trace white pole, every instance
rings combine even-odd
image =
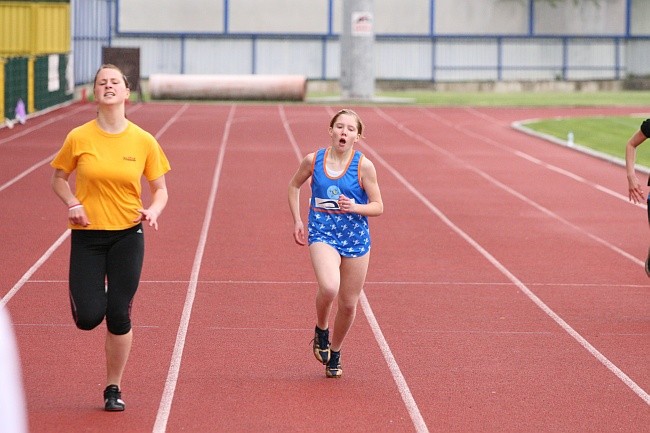
[[[375,85],[374,64],[374,0],[343,0],[343,13],[341,43],[341,70],[340,83],[342,95],[342,99],[368,100],[373,98]]]

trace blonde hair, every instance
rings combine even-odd
[[[360,117],[357,113],[350,109],[342,109],[336,113],[332,118],[329,125],[331,129],[340,115],[350,115],[356,119],[358,134],[361,137],[363,137],[363,129],[364,125]]]

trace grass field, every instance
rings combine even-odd
[[[554,136],[558,138],[567,140],[570,133],[572,133],[575,144],[583,146],[623,159],[626,144],[631,135],[637,130],[644,119],[650,117],[650,113],[645,117],[601,117],[579,118],[551,119],[528,123],[525,126],[535,131]],[[650,153],[642,146],[637,149],[637,164],[650,168]]]
[[[395,91],[393,92],[377,92],[377,96],[382,97],[407,98],[413,100],[415,104],[449,106],[562,106],[648,106],[650,111],[650,91],[590,92],[446,92],[424,91]]]
[[[575,143],[619,158],[624,158],[624,149],[628,139],[639,127],[643,120],[650,117],[650,92],[644,91],[609,92],[577,92],[573,93],[543,92],[509,93],[415,92],[407,91],[403,92],[385,92],[377,95],[382,97],[409,98],[416,104],[438,106],[507,106],[522,107],[526,106],[545,107],[586,107],[609,106],[629,106],[648,107],[640,110],[637,117],[606,117],[550,119],[528,123],[525,126],[533,130],[566,140],[569,133],[573,133]],[[650,168],[650,151],[643,146],[637,149],[637,164]]]

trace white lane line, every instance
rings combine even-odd
[[[0,140],[0,145],[1,145],[27,135],[32,132],[40,129],[44,127],[52,124],[62,119],[69,117],[87,109],[86,105],[82,105],[66,113],[58,115],[41,123],[35,125],[28,122],[26,127],[18,132],[14,133],[10,136]]]
[[[196,251],[185,302],[179,326],[169,369],[153,429],[154,433],[165,433],[178,378],[191,314],[196,292],[201,265],[210,227],[225,155],[225,151],[231,126],[232,125],[236,106],[232,104],[225,126],[221,141],[218,159],[213,175],[212,185],[207,207],[205,213],[201,233]]]
[[[398,129],[410,137],[422,143],[433,150],[443,154],[449,158],[457,162],[469,170],[482,177],[494,185],[516,197],[543,213],[556,220],[561,222],[576,231],[603,245],[640,266],[644,266],[644,261],[625,251],[611,243],[589,232],[565,219],[559,215],[499,181],[480,169],[468,163],[449,151],[435,144],[425,137],[413,131],[404,125],[398,122],[379,109],[374,109],[378,114],[388,122],[392,124]],[[434,118],[438,117],[434,115],[430,116]],[[483,141],[488,140],[482,137]],[[448,122],[443,119],[443,123]],[[477,140],[481,137],[477,135]]]
[[[367,151],[390,172],[412,193],[444,223],[472,246],[496,268],[519,288],[526,296],[592,355],[615,375],[647,404],[650,405],[650,395],[601,353],[540,299],[522,282],[514,276],[511,272],[469,235],[456,225],[441,211],[436,207],[422,194],[371,148],[366,146]],[[382,117],[403,131],[408,129],[380,110],[375,109]],[[420,137],[418,141],[430,142],[409,129],[411,137]],[[473,171],[481,171],[465,163],[463,164]],[[451,153],[454,160],[463,162]],[[490,180],[489,176],[485,175],[487,179]]]
[[[362,289],[359,300],[362,309],[389,369],[394,380],[417,433],[428,433],[429,431],[416,402],[393,354],[388,343],[383,334],[364,291]],[[283,109],[280,109],[280,115],[299,162],[301,161],[302,157],[292,132],[285,115]],[[331,117],[334,113],[329,106],[327,110]]]
[[[17,182],[39,168],[48,163],[55,157],[57,153],[55,152],[44,159],[40,161],[16,176],[12,179],[5,183],[0,186],[0,192]]]
[[[293,150],[298,160],[301,161],[303,157],[300,150],[297,142],[295,138],[289,125],[288,118],[287,120],[286,114],[282,105],[277,108],[279,108],[279,112],[282,122],[283,126],[291,144]]]
[[[189,108],[189,104],[185,102],[181,107],[163,126],[157,133],[155,136],[156,139],[159,139],[167,130],[173,123],[177,121],[184,112]]]
[[[48,249],[28,270],[0,301],[0,308],[4,307],[9,301],[21,288],[29,279],[49,258],[63,242],[67,239],[70,234],[70,230],[68,228]]]
[[[510,286],[511,282],[493,281],[406,281],[402,280],[380,281],[370,281],[366,280],[365,285],[386,285],[388,290],[396,286],[449,286],[484,287],[488,289],[501,286]],[[277,285],[281,286],[292,285],[306,285],[315,284],[317,280],[305,280],[301,281],[297,280],[288,281],[278,280],[198,280],[199,284],[242,285]],[[530,283],[529,281],[528,286],[544,287],[591,288],[595,289],[602,288],[612,289],[612,287],[621,288],[647,288],[649,284],[616,284],[615,286],[607,283]],[[141,280],[139,284],[188,284],[190,280]],[[67,280],[38,280],[32,279],[29,284],[38,284],[67,283]]]
[[[557,173],[568,177],[576,181],[592,187],[611,196],[643,209],[647,208],[646,203],[634,203],[630,201],[628,196],[612,190],[595,182],[590,181],[578,175],[534,157],[526,153],[501,144],[491,139],[461,128],[459,125],[455,125],[448,121],[427,111],[427,116],[435,118],[445,124],[465,134],[506,151],[513,153],[516,155]],[[597,158],[613,163],[624,166],[624,160],[578,145],[569,146],[566,141],[546,134],[540,133],[525,127],[525,123],[531,120],[513,122],[510,126],[517,131],[558,144]],[[479,111],[474,108],[468,107],[464,110],[475,116],[480,117],[492,123],[501,124],[500,120]],[[642,167],[638,167],[637,169],[647,174],[648,170]]]
[[[364,291],[361,291],[360,302],[365,315],[369,323],[376,340],[392,375],[404,403],[415,428],[417,433],[425,433],[429,432],[427,425],[411,392],[407,382],[402,373],[398,363],[393,355],[389,345],[384,336],[368,301]]]

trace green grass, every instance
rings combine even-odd
[[[377,91],[375,97],[406,98],[412,100],[414,104],[433,106],[502,106],[525,107],[560,106],[565,107],[569,106],[582,107],[605,106],[633,106],[646,107],[650,105],[650,91],[614,91],[592,92],[442,92],[426,90],[409,90],[405,91]],[[327,94],[311,94],[307,97],[331,97],[339,95]]]
[[[621,159],[625,159],[625,145],[630,137],[639,127],[644,118],[640,117],[591,117],[585,118],[548,119],[529,123],[523,125],[530,129],[562,139],[567,140],[569,133],[573,133],[575,144],[589,148]],[[650,153],[642,146],[637,149],[637,164],[650,168]]]
[[[503,93],[487,92],[483,93],[463,92],[433,92],[407,91],[405,92],[383,92],[377,96],[411,98],[418,104],[436,106],[501,106],[524,107],[570,107],[625,106],[640,107],[638,115],[646,117],[634,117],[630,116],[550,119],[527,123],[525,126],[535,131],[550,135],[560,139],[567,140],[569,132],[573,133],[575,143],[621,159],[625,159],[625,145],[632,134],[637,130],[644,119],[650,117],[650,91],[600,92],[572,92],[568,93],[550,92],[521,92]],[[637,148],[637,164],[650,168],[650,142]]]
[[[624,106],[639,107],[639,118],[630,116],[550,119],[527,123],[525,126],[535,131],[550,135],[560,139],[567,140],[569,132],[573,133],[575,143],[621,159],[625,159],[625,145],[632,134],[637,130],[644,119],[650,117],[650,91],[598,92],[515,92],[507,93],[485,92],[443,92],[421,91],[406,91],[402,92],[381,92],[377,96],[388,97],[411,98],[417,105],[438,106],[553,107],[599,107]],[[650,141],[637,149],[637,164],[650,168]]]
[[[450,95],[453,101],[458,101],[462,103],[466,103],[469,96],[475,103],[475,105],[482,106],[563,106],[585,107],[592,106],[647,106],[650,99],[650,92],[608,92],[586,93],[534,92],[527,92],[525,93],[499,93],[468,95]]]

